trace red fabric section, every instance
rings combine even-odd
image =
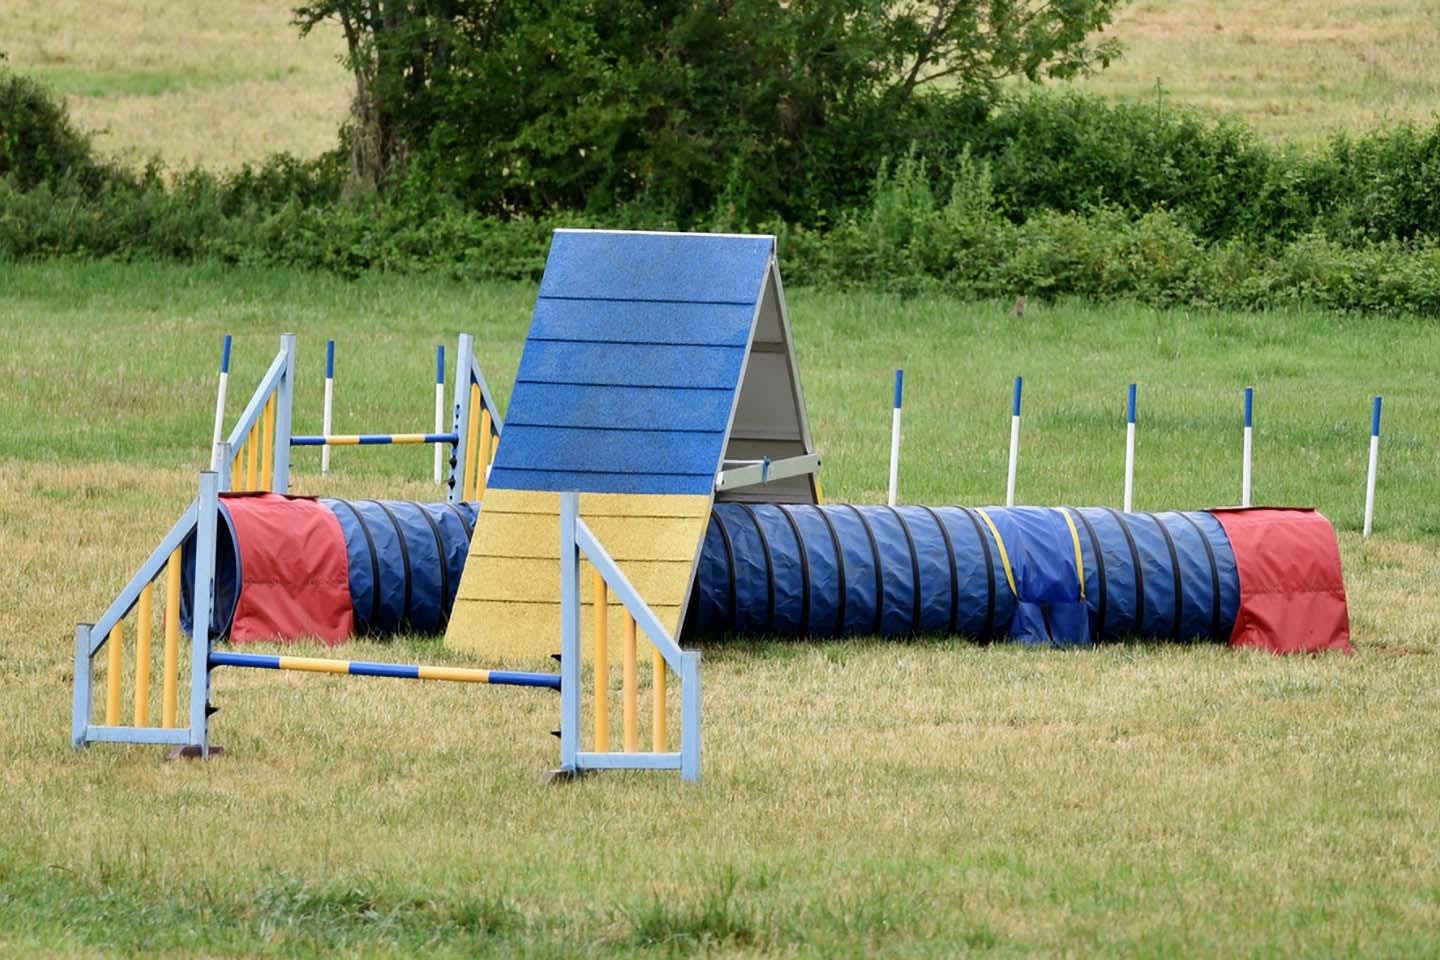
[[[235,643],[316,637],[331,645],[346,641],[353,633],[353,611],[349,587],[347,550],[340,524],[331,511],[314,500],[266,493],[225,496],[225,503],[234,527],[240,562],[241,585],[229,638]]]
[[[1337,540],[1329,520],[1313,509],[1253,508],[1211,510],[1229,538],[1235,557],[1240,587],[1240,606],[1229,644],[1254,647],[1277,653],[1317,652],[1327,650],[1351,652],[1346,601]]]

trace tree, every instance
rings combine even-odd
[[[972,115],[992,102],[1008,78],[1068,77],[1107,64],[1118,52],[1114,41],[1090,39],[1109,23],[1117,0],[715,0],[313,0],[295,9],[302,32],[334,19],[344,31],[357,94],[347,134],[355,179],[382,187],[407,172],[479,209],[502,213],[549,208],[602,210],[637,201],[684,221],[728,204],[742,221],[775,213],[806,220],[863,192],[881,155],[900,151],[917,135],[936,135],[937,116]]]

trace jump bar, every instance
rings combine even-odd
[[[211,651],[208,662],[211,667],[225,666],[396,678],[492,684],[560,689],[560,676],[556,674],[517,672],[443,666],[351,661],[277,655],[264,655]]]
[[[414,433],[410,434],[316,435],[291,436],[291,446],[387,445],[392,444],[446,444],[457,445],[460,441],[457,433]]]

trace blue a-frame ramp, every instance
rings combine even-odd
[[[447,635],[447,646],[505,656],[549,651],[558,635],[558,493],[580,490],[582,515],[673,633],[679,627],[720,471],[739,462],[784,460],[813,453],[772,237],[567,230],[556,232],[510,401],[500,444]],[[815,502],[813,471],[752,488],[726,489],[724,498]]]

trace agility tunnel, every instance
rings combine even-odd
[[[999,638],[1059,646],[1080,646],[1118,638],[1233,643],[1282,651],[1348,648],[1348,624],[1336,539],[1328,520],[1314,511],[1263,509],[1128,514],[1105,508],[994,508],[715,503],[701,554],[686,629],[692,634],[752,634],[776,636],[963,635],[983,642]]]
[[[334,645],[354,636],[384,637],[402,632],[439,633],[445,629],[463,570],[477,511],[477,504],[371,500],[311,499],[267,493],[224,494],[219,500],[212,633],[239,642],[312,636]],[[182,561],[187,586],[181,597],[181,622],[190,631],[195,543],[193,535],[183,546]]]
[[[1125,514],[1109,508],[961,507],[716,503],[700,549],[684,631],[685,636],[762,635],[782,638],[939,635],[1076,647],[1122,638],[1249,645],[1284,652],[1348,647],[1348,624],[1335,535],[1327,519],[1313,511],[1265,509]],[[479,505],[292,498],[267,493],[222,496],[217,545],[213,632],[237,642],[314,636],[333,644],[350,637],[440,632],[449,618]],[[193,543],[183,555],[187,570],[193,565]],[[191,597],[181,597],[187,630]]]

